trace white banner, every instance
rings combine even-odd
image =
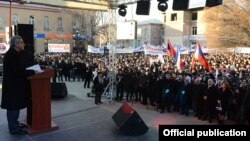
[[[133,53],[134,52],[134,48],[125,48],[121,49],[116,49],[116,53]]]
[[[139,47],[134,48],[134,52],[144,52],[144,50],[143,46]]]
[[[145,54],[154,55],[167,55],[168,50],[166,45],[164,45],[164,48],[159,47],[151,45],[143,45],[142,47],[132,48],[116,48],[116,52],[114,52],[120,54],[125,53],[129,53],[144,52]],[[246,47],[238,47],[234,49],[235,48],[205,48],[203,47],[202,49],[203,53],[213,53],[222,51],[227,52],[234,52],[235,50],[235,53],[250,53],[250,48]],[[102,53],[104,52],[104,48],[98,48],[88,45],[88,52],[93,53]],[[180,46],[180,54],[188,54],[195,51],[195,48],[191,49],[185,48],[187,47]],[[176,50],[176,47],[173,48]]]
[[[57,52],[61,53],[64,52],[68,52],[69,54],[70,50],[70,44],[48,44],[48,52]]]
[[[102,47],[102,49],[94,47],[90,45],[88,45],[88,50],[86,50],[90,53],[103,53],[104,51]]]
[[[149,45],[143,45],[144,49],[144,52],[147,56],[147,54],[150,55],[157,55],[165,53],[163,52],[164,48],[156,48],[155,46]]]
[[[250,52],[250,48],[248,47],[239,47],[235,48],[235,53],[244,53],[249,54]]]

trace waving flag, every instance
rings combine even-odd
[[[193,55],[191,62],[191,70],[195,70],[195,60],[193,59],[195,59]]]
[[[182,70],[184,67],[184,63],[182,59],[180,58],[180,54],[181,52],[179,47],[177,47],[177,51],[175,56],[177,56],[176,61],[177,59],[176,64],[178,70]]]
[[[198,60],[201,64],[202,65],[208,69],[210,71],[211,71],[211,67],[210,66],[206,60],[200,46],[199,42],[197,40],[196,45],[196,50],[193,57]]]
[[[168,38],[167,43],[167,49],[169,56],[173,56],[177,55],[177,54],[172,44]]]

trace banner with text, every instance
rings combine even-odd
[[[57,52],[59,53],[68,52],[69,54],[70,50],[70,44],[48,44],[48,52]]]

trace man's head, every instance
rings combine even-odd
[[[213,79],[208,79],[208,87],[209,87],[213,86],[214,82]]]
[[[24,45],[25,45],[21,36],[16,35],[12,37],[10,43],[10,47],[14,48],[15,50],[20,51],[24,50]]]

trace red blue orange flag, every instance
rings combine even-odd
[[[201,65],[202,65],[208,69],[210,71],[211,71],[211,67],[210,66],[205,58],[200,46],[200,44],[197,40],[196,45],[196,50],[193,57],[199,61]]]
[[[181,52],[179,47],[177,47],[177,54],[176,52],[177,56],[176,54],[177,58],[176,61],[177,59],[176,63],[177,69],[180,70],[184,69],[185,65],[184,67],[184,63],[180,56],[180,54]]]
[[[168,55],[173,57],[173,56],[177,55],[177,54],[172,44],[168,38],[167,43],[167,45]]]

